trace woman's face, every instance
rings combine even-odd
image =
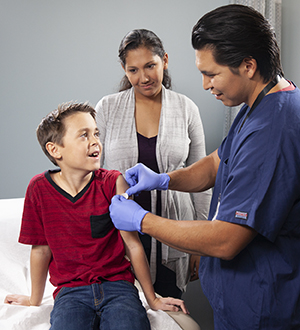
[[[168,56],[165,52],[163,59],[156,55],[150,50],[144,47],[140,47],[133,50],[128,51],[126,59],[126,64],[123,68],[127,77],[131,84],[134,88],[136,96],[137,97],[143,96],[152,98],[158,95],[161,91],[164,71],[168,66]]]

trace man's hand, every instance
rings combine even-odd
[[[149,212],[145,210],[135,202],[124,197],[120,195],[116,195],[111,199],[111,204],[109,208],[110,212],[110,216],[116,228],[120,230],[127,231],[139,231],[141,234],[141,223],[145,215],[145,214]]]
[[[170,178],[168,174],[165,173],[159,174],[156,173],[144,165],[139,163],[133,167],[127,170],[125,174],[125,178],[130,187],[126,192],[130,196],[138,193],[142,191],[148,191],[156,189],[159,190],[167,190]]]

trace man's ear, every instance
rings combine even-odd
[[[257,63],[255,59],[250,57],[251,58],[244,58],[243,63],[242,61],[243,67],[244,69],[246,74],[247,74],[249,78],[253,78],[254,75],[257,71]]]
[[[62,158],[62,155],[61,155],[59,146],[55,143],[51,142],[47,142],[46,147],[46,148],[48,152],[54,159],[59,160]]]

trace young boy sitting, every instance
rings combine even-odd
[[[140,283],[150,307],[155,310],[159,309],[176,311],[180,308],[186,313],[185,305],[182,300],[170,298],[156,298],[151,281],[149,269],[143,248],[136,233],[120,232],[114,227],[109,215],[109,207],[111,199],[114,195],[124,193],[128,187],[126,182],[120,172],[100,169],[101,144],[95,118],[95,111],[89,104],[67,103],[60,106],[43,119],[37,130],[37,137],[45,155],[60,168],[37,175],[31,180],[26,193],[19,242],[32,245],[31,256],[31,296],[17,295],[8,295],[4,302],[15,305],[38,306],[42,302],[47,274],[49,268],[50,280],[56,288],[53,295],[55,300],[50,320],[51,330],[116,329],[150,329],[148,318],[139,298],[137,290],[134,285],[134,274]]]

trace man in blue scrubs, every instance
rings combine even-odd
[[[143,190],[168,189],[190,192],[202,191],[214,187],[209,217],[209,221],[175,221],[159,217],[144,210],[133,201],[120,196],[115,196],[110,207],[111,217],[116,227],[123,230],[139,230],[179,250],[202,256],[200,264],[199,275],[203,289],[214,311],[215,330],[276,329],[300,329],[300,91],[294,84],[283,78],[278,45],[270,25],[262,15],[249,7],[238,5],[228,5],[216,9],[203,16],[193,28],[192,41],[196,56],[196,65],[202,75],[203,87],[227,106],[236,106],[245,103],[236,118],[227,136],[217,150],[189,167],[169,173],[156,174],[140,164],[127,171],[126,178],[131,187],[126,193],[133,195]]]

